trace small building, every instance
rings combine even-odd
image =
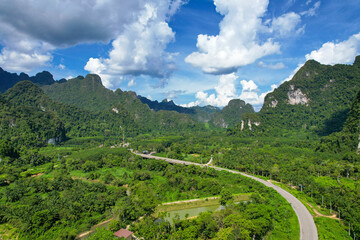
[[[119,238],[123,237],[124,238],[127,240],[131,240],[135,239],[133,235],[133,232],[129,231],[125,229],[121,229],[113,234],[115,235],[115,236]]]

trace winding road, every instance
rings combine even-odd
[[[141,154],[133,152],[135,154],[144,158],[163,160],[167,162],[175,164],[194,165],[202,167],[206,166],[214,169],[218,171],[226,171],[235,174],[239,174],[257,181],[263,184],[268,187],[272,188],[275,190],[289,202],[297,215],[300,227],[300,240],[318,240],[318,235],[316,226],[314,220],[312,216],[305,206],[296,198],[291,194],[283,189],[271,183],[256,177],[240,172],[210,165],[211,160],[206,164],[202,164],[191,162],[161,157],[153,156],[154,155]]]

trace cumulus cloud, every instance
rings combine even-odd
[[[311,53],[306,55],[306,60],[313,59],[323,64],[331,64],[329,65],[352,63],[357,55],[360,53],[360,33],[355,34],[348,39],[342,42],[337,43],[331,42],[324,43],[320,49],[312,51]]]
[[[159,83],[158,87],[162,87],[166,85],[165,79],[169,77],[176,67],[173,61],[174,54],[169,53],[165,51],[167,44],[174,40],[175,34],[169,26],[165,19],[169,16],[169,11],[174,12],[173,8],[169,9],[169,4],[161,3],[162,4],[147,2],[143,10],[139,14],[137,19],[132,23],[125,26],[125,30],[112,42],[112,49],[109,54],[109,58],[90,58],[85,67],[85,70],[98,74],[103,77],[110,76],[108,79],[107,87],[111,87],[116,82],[118,78],[111,78],[111,76],[129,75],[136,76],[143,74],[162,79]],[[179,1],[175,1],[170,6],[179,6]]]
[[[82,43],[92,43],[97,42],[108,43],[113,40],[113,49],[110,55],[110,59],[119,52],[124,41],[121,37],[129,37],[129,41],[137,41],[126,45],[136,52],[136,56],[131,59],[132,63],[124,63],[127,72],[144,73],[154,75],[165,75],[164,71],[159,73],[159,65],[167,61],[157,58],[170,58],[162,51],[157,55],[153,53],[162,50],[173,38],[173,34],[166,22],[184,2],[183,0],[149,0],[146,4],[141,0],[98,0],[80,1],[58,0],[49,1],[41,0],[2,0],[0,4],[0,38],[3,49],[0,58],[7,66],[9,70],[28,71],[32,68],[47,64],[52,60],[51,53],[52,49],[72,46]],[[116,64],[116,59],[110,64],[114,65],[109,73],[103,73],[110,85],[113,75],[112,70],[116,74],[125,70],[118,70],[122,65]],[[16,70],[10,61],[13,54],[24,56],[24,63],[20,63]],[[93,67],[98,70],[103,67],[109,68],[110,63],[106,63],[102,66],[95,66],[98,62],[94,61],[89,63],[88,69]],[[150,60],[152,64],[143,64],[146,57]],[[166,71],[175,67],[169,65]],[[142,36],[135,37],[136,33]],[[155,67],[153,72],[148,72]],[[160,42],[154,43],[155,39]],[[150,53],[151,47],[154,52]]]
[[[297,29],[297,26],[301,23],[301,19],[300,15],[293,12],[289,12],[278,17],[279,18],[274,18],[272,21],[272,26],[271,31],[275,32],[277,34],[282,37],[285,37],[295,33],[296,34],[300,34],[304,32],[304,26]]]
[[[260,92],[257,85],[251,80],[247,81],[245,80],[243,80],[240,82],[242,86],[242,91],[239,97],[241,99],[248,103],[252,104],[255,108],[255,109],[259,109],[262,104],[263,104],[265,96],[269,93],[273,91],[277,86],[273,84],[272,86],[271,84],[271,90],[267,92],[261,93]]]
[[[217,12],[225,16],[219,24],[220,30],[219,35],[213,36],[202,34],[198,35],[197,44],[198,51],[192,53],[185,58],[185,62],[192,64],[193,66],[201,68],[203,72],[211,74],[225,74],[237,71],[238,68],[254,63],[258,59],[271,54],[280,53],[280,44],[273,39],[302,34],[305,30],[305,26],[301,26],[301,16],[293,12],[286,13],[278,17],[271,19],[263,19],[268,7],[268,0],[259,0],[255,1],[241,0],[214,0]],[[263,39],[263,34],[270,34],[270,37]]]
[[[277,70],[285,68],[285,67],[284,63],[280,62],[275,64],[267,64],[262,61],[261,61],[257,64],[259,67],[273,69],[273,70]]]
[[[241,99],[248,103],[252,104],[257,109],[263,104],[265,96],[276,88],[276,84],[271,86],[271,91],[266,92],[262,94],[256,83],[252,80],[247,81],[245,80],[241,80],[240,83],[242,86],[242,91],[240,95],[237,94],[236,85],[236,80],[239,78],[233,73],[229,74],[220,76],[218,85],[214,88],[216,93],[210,95],[206,92],[200,91],[196,93],[196,101],[191,102],[182,106],[186,107],[190,107],[200,105],[211,105],[215,106],[222,107],[226,106],[230,100],[235,99]]]
[[[356,56],[360,54],[360,33],[355,34],[348,39],[342,42],[336,43],[330,42],[324,43],[320,49],[313,51],[305,56],[306,60],[310,60],[312,59],[317,61],[323,64],[335,65],[336,64],[348,64],[353,62]],[[292,79],[295,74],[300,70],[300,68],[304,66],[304,63],[300,63],[292,72],[289,76],[281,82],[281,84]]]
[[[7,70],[19,72],[24,71],[29,71],[39,66],[43,66],[47,64],[48,62],[52,60],[52,56],[49,54],[44,54],[36,52],[30,53],[23,53],[15,51],[10,50],[6,48],[3,48],[0,55],[0,65]]]
[[[0,17],[0,36],[2,48],[0,54],[0,65],[5,69],[11,71],[29,71],[36,67],[47,65],[52,59],[52,55],[48,52],[54,48],[49,44],[37,41],[38,40],[33,39],[22,33],[18,32],[14,28],[3,23]]]
[[[249,0],[214,0],[217,12],[224,16],[219,26],[220,30],[219,35],[213,36],[209,36],[205,34],[198,35],[197,42],[198,51],[192,53],[184,59],[186,62],[201,68],[203,72],[213,74],[221,74],[235,72],[238,68],[252,63],[264,56],[280,52],[280,45],[269,38],[264,41],[260,41],[257,33],[265,28],[262,22],[262,18],[266,11],[268,4],[268,0],[247,1]]]
[[[318,50],[315,50],[305,56],[306,60],[310,60],[312,59],[317,61],[323,64],[333,65],[338,64],[348,64],[353,62],[356,56],[360,54],[360,33],[352,35],[349,39],[342,42],[337,43],[331,42],[327,42],[322,45]],[[292,72],[289,76],[280,83],[287,82],[285,81],[290,81],[293,77],[300,69],[305,63],[300,63]]]
[[[233,73],[229,74],[220,76],[218,85],[214,88],[216,93],[217,94],[209,94],[202,91],[197,92],[195,96],[197,100],[186,105],[182,105],[185,106],[190,107],[200,105],[210,105],[217,106],[221,107],[227,105],[230,100],[236,98],[237,98],[236,91],[235,82],[238,77]]]
[[[241,80],[240,82],[242,86],[242,90],[245,91],[258,91],[258,86],[252,81],[254,80],[245,81],[247,80]]]
[[[80,42],[99,42],[97,41],[107,42],[113,38],[114,34],[118,34],[123,30],[124,24],[118,24],[132,22],[137,13],[143,8],[142,0],[134,0],[130,1],[124,0],[97,0],[81,1],[59,0],[53,0],[50,2],[46,0],[1,0],[0,7],[1,22],[11,27],[17,32],[22,33],[34,39],[49,43],[55,46],[68,46],[76,44]]]

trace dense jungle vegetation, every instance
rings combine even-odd
[[[192,108],[193,115],[182,112],[155,110],[144,104],[134,92],[111,91],[102,86],[101,79],[95,75],[55,82],[49,73],[44,72],[34,77],[12,75],[0,70],[1,75],[12,78],[1,89],[6,92],[0,95],[0,239],[73,239],[90,230],[87,239],[115,239],[113,233],[121,228],[129,228],[139,239],[299,239],[299,225],[293,209],[277,192],[243,176],[213,169],[206,166],[189,166],[172,164],[159,160],[142,159],[132,151],[144,152],[159,156],[222,167],[248,173],[270,181],[290,192],[304,203],[314,217],[320,239],[355,239],[360,232],[360,189],[358,181],[360,176],[359,136],[360,132],[360,56],[353,65],[324,66],[314,61],[307,62],[294,77],[266,97],[263,109],[255,114],[251,106],[240,100],[234,100],[221,110],[212,107]],[[161,210],[166,205],[173,206],[175,201],[198,201],[205,205],[212,201],[222,205],[217,211],[205,211],[191,218],[177,215],[169,220],[167,212]],[[302,103],[290,104],[295,93]],[[92,229],[99,223],[104,226]]]
[[[201,238],[205,239],[233,235],[243,239],[250,239],[253,235],[257,239],[261,239],[272,231],[288,240],[297,234],[296,217],[289,204],[274,191],[244,177],[193,166],[188,167],[173,165],[157,160],[146,160],[134,155],[124,148],[97,147],[81,149],[76,146],[65,145],[60,147],[51,146],[34,151],[22,152],[19,157],[6,157],[1,163],[2,167],[0,174],[2,180],[0,218],[2,224],[0,230],[9,228],[16,232],[20,239],[72,239],[78,234],[104,219],[114,217],[114,225],[120,228],[130,224],[136,233],[150,240],[162,231],[162,236],[157,239],[179,238],[184,231],[189,233],[188,239]],[[164,221],[157,225],[153,214],[156,207],[163,202],[199,198],[221,195],[225,191],[229,194],[250,194],[250,201],[235,205],[228,197],[229,204],[225,212],[205,213],[195,220],[183,220],[177,219],[174,225]],[[133,222],[145,215],[144,221]],[[243,229],[237,223],[245,224]]]

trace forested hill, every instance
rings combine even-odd
[[[342,130],[350,109],[351,105],[360,86],[360,56],[358,56],[353,65],[323,65],[313,60],[309,60],[294,76],[290,81],[285,82],[272,92],[265,97],[264,105],[259,113],[255,115],[246,116],[245,121],[257,122],[260,126],[252,126],[252,132],[247,128],[248,124],[246,123],[243,132],[249,134],[259,134],[272,135],[281,134],[280,130],[297,131],[301,130],[315,133],[320,136],[325,136]],[[235,132],[242,132],[241,127],[239,124]]]
[[[46,143],[46,141],[52,138],[60,140],[65,138],[65,128],[63,123],[55,113],[51,111],[44,111],[39,107],[35,106],[35,99],[27,99],[26,95],[34,97],[38,97],[38,88],[28,88],[28,86],[34,85],[30,82],[21,82],[20,86],[15,86],[16,90],[8,91],[6,95],[0,97],[0,140],[14,146],[40,146]],[[22,89],[24,87],[27,89]]]
[[[99,76],[94,74],[88,74],[85,78],[81,76],[67,81],[62,83],[56,83],[52,85],[43,86],[42,88],[47,95],[55,101],[64,103],[69,105],[73,105],[87,110],[94,111],[101,111],[105,109],[111,109],[114,105],[119,104],[121,100],[119,95],[103,86],[101,80]]]
[[[164,99],[163,101],[159,102],[155,100],[156,101],[153,101],[145,97],[139,95],[138,97],[141,102],[148,105],[149,107],[150,108],[156,111],[163,110],[171,111],[175,111],[180,113],[191,114],[195,114],[195,112],[193,109],[179,106],[177,105],[171,100]]]
[[[243,100],[238,99],[234,99],[229,102],[227,106],[222,109],[210,105],[203,107],[195,106],[197,107],[183,107],[176,105],[173,101],[165,99],[161,102],[153,101],[141,96],[138,96],[142,103],[146,104],[152,109],[156,111],[162,110],[173,111],[190,115],[193,119],[199,122],[207,122],[212,126],[224,128],[233,127],[238,123],[242,122],[241,121],[242,114],[247,113],[254,113],[254,109],[250,104],[246,104]]]
[[[74,106],[96,113],[106,110],[116,112],[120,109],[125,109],[129,116],[136,124],[140,126],[144,133],[154,131],[179,131],[199,129],[202,128],[190,116],[171,111],[160,111],[156,112],[151,110],[147,105],[142,103],[138,98],[135,92],[125,91],[118,89],[114,92],[104,87],[99,76],[94,74],[88,74],[85,78],[80,76],[62,83],[57,83],[42,87],[46,94],[55,101]]]
[[[319,145],[318,149],[319,151],[336,152],[341,152],[345,151],[360,154],[360,88],[354,100],[344,127],[342,131],[330,135],[322,138]],[[351,156],[350,154],[348,160],[351,161]]]
[[[29,81],[23,81],[18,83],[12,88],[2,95],[0,114],[1,124],[1,134],[0,138],[3,140],[10,140],[16,145],[33,146],[35,145],[40,146],[46,144],[49,139],[53,139],[58,141],[62,140],[66,137],[112,136],[118,136],[122,131],[123,127],[127,134],[135,134],[139,133],[139,126],[133,120],[125,109],[118,108],[116,113],[110,110],[98,113],[94,113],[75,107],[56,102],[51,99],[45,94],[41,88]]]
[[[17,83],[21,81],[28,80],[40,86],[45,85],[50,85],[56,82],[53,78],[52,74],[46,71],[40,72],[42,73],[37,73],[36,75],[31,77],[24,73],[20,73],[19,75],[15,73],[12,73],[5,71],[1,68],[0,69],[0,93],[5,91],[12,87]],[[61,82],[65,81],[64,79],[59,81]]]
[[[229,127],[233,127],[237,124],[241,122],[242,115],[245,113],[253,113],[255,112],[253,108],[250,104],[246,104],[243,100],[238,99],[234,99],[229,102],[227,106],[226,106],[219,112],[214,113],[214,114],[212,118],[212,123],[216,126],[225,127],[225,128]]]

